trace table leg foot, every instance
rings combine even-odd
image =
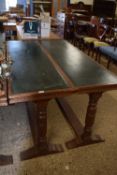
[[[30,148],[27,150],[20,153],[21,160],[25,160],[32,159],[33,158],[42,156],[50,154],[59,153],[64,151],[63,147],[61,146],[63,145],[55,144],[48,144],[45,148],[37,146]]]
[[[0,155],[0,166],[6,165],[13,164],[13,157],[10,155],[5,156],[7,155]]]
[[[91,145],[89,144],[94,144],[104,142],[105,140],[100,137],[101,136],[95,135],[94,137],[86,139],[82,139],[79,143],[79,139],[75,138],[74,139],[67,142],[66,143],[66,147],[69,149],[78,148],[76,147]]]

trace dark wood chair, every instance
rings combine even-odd
[[[111,62],[112,64],[112,62],[116,64],[117,64],[117,48],[114,46],[109,46],[103,47],[105,46],[100,46],[99,49],[99,53],[100,51],[101,55],[105,56],[107,60],[107,67],[109,70],[110,64]],[[98,60],[99,62],[101,61],[99,60]]]
[[[88,21],[79,20],[76,25],[75,27],[74,34],[74,45],[78,46],[80,49],[84,50],[85,48],[84,38],[89,37],[91,38],[95,36],[95,33],[96,29],[95,25],[93,25]]]
[[[84,44],[85,46],[88,50],[88,54],[92,53],[92,57],[93,56],[95,51],[97,51],[97,48],[100,46],[107,46],[109,45],[105,40],[106,35],[109,31],[109,26],[106,24],[100,23],[100,22],[96,24],[95,25],[95,30],[94,37],[88,37],[90,36],[82,38],[84,39]]]
[[[65,22],[64,29],[64,39],[69,40],[67,41],[73,42],[74,40],[74,32],[76,20],[74,16],[71,14],[66,14]]]
[[[107,68],[109,69],[111,63],[113,63],[117,64],[117,30],[113,29],[114,33],[114,37],[112,37],[111,41],[111,45],[109,46],[102,46],[98,47],[98,55],[97,60],[100,64],[101,60],[101,57],[102,55],[105,56],[106,60],[107,58]]]

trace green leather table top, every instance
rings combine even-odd
[[[52,56],[58,63],[69,77],[73,82],[75,85],[76,86],[87,86],[96,85],[113,84],[117,84],[117,77],[110,73],[110,72],[103,68],[98,64],[81,51],[79,50],[71,44],[64,40],[54,41],[56,40],[51,41],[47,40],[49,41],[42,41],[41,43],[48,51]]]
[[[14,94],[18,93],[33,92],[43,90],[45,91],[48,90],[68,89],[68,87],[61,76],[59,74],[48,58],[48,55],[42,49],[38,43],[38,41],[10,41],[7,43],[8,47],[8,53],[12,58],[14,62],[12,66],[12,75],[11,73],[13,92]],[[41,40],[41,46],[44,47],[51,56],[57,63],[62,69],[73,83],[74,88],[78,88],[86,86],[93,86],[97,85],[100,86],[104,85],[117,84],[117,77],[112,74],[108,71],[97,64],[85,54],[76,48],[66,41],[62,40]]]
[[[13,93],[21,93],[37,91],[42,90],[49,90],[58,89],[67,88],[67,87],[63,80],[60,76],[56,71],[52,64],[50,62],[47,57],[43,52],[36,41],[27,41],[29,42],[21,41],[9,41],[7,45],[8,45],[8,52],[14,62],[11,69],[12,73],[11,75],[12,81]]]

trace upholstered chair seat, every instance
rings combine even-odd
[[[86,37],[88,36],[84,37],[84,42],[88,43],[86,42],[91,43],[99,40],[93,37]]]
[[[108,60],[107,67],[108,69],[110,64],[112,62],[117,62],[117,48],[113,46],[100,46],[99,48],[99,52],[104,55],[105,55]]]
[[[101,46],[100,48],[99,46],[99,51],[104,54],[112,58],[112,59],[117,60],[117,48],[116,48],[113,46],[108,46],[104,47],[106,46]]]
[[[99,41],[94,41],[93,43],[95,48],[102,46],[109,46],[109,44],[105,42]]]
[[[108,46],[107,42],[105,42],[105,37],[109,30],[109,27],[106,25],[99,22],[98,24],[97,22],[96,28],[96,32],[94,37],[84,37],[84,43],[85,45],[88,49],[88,54],[92,53],[93,56],[94,54],[94,53],[97,47],[102,46]]]

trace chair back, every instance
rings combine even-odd
[[[91,16],[90,23],[93,25],[98,26],[99,24],[99,17],[95,16]]]
[[[74,35],[75,23],[75,17],[71,14],[67,14],[65,18],[64,32],[64,38],[69,40],[73,39]]]
[[[108,26],[104,24],[100,24],[97,28],[97,38],[100,40],[104,40],[106,36],[106,34],[108,31],[109,27]]]

